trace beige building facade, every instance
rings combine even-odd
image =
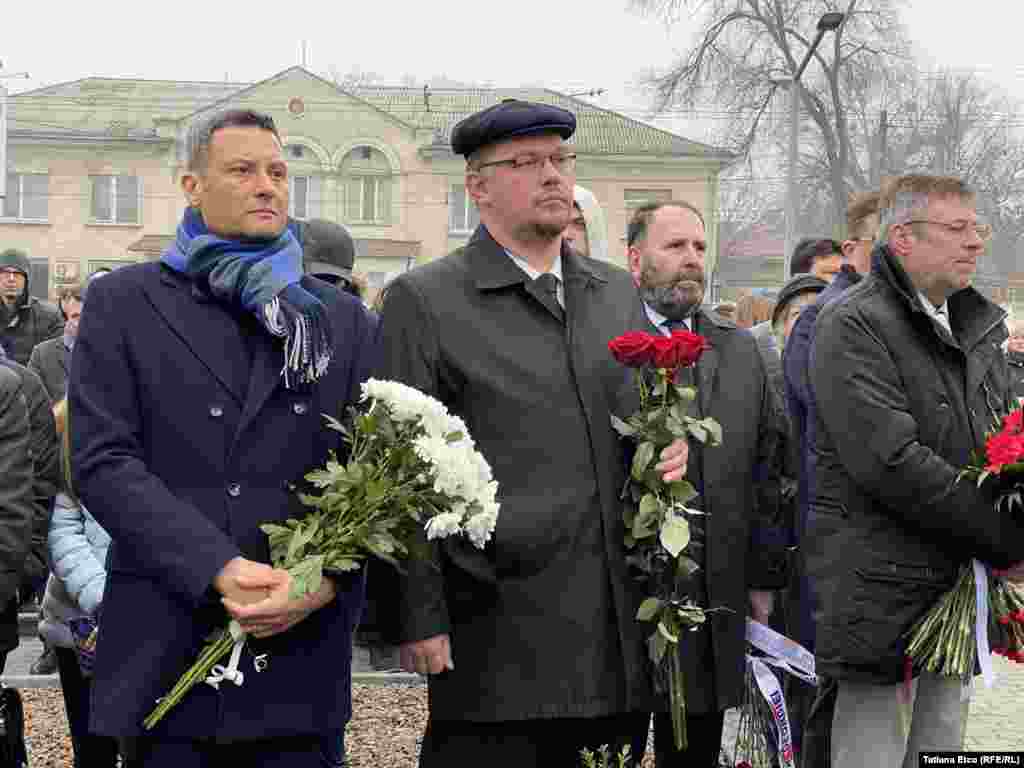
[[[624,263],[622,238],[631,209],[645,200],[674,197],[689,200],[703,211],[709,227],[709,253],[716,254],[718,174],[730,158],[727,154],[552,91],[509,89],[431,89],[372,87],[346,91],[299,66],[255,84],[154,81],[90,78],[11,96],[8,132],[7,193],[0,216],[0,248],[23,248],[33,261],[33,293],[53,297],[62,285],[80,280],[97,269],[158,258],[175,231],[184,203],[179,184],[183,167],[182,140],[190,125],[211,111],[239,106],[272,114],[284,141],[290,174],[290,213],[297,218],[327,218],[347,225],[357,242],[357,268],[375,288],[416,263],[436,258],[465,243],[479,219],[464,189],[464,160],[450,152],[449,131],[464,116],[509,97],[556,103],[576,113],[579,127],[572,143],[578,155],[577,182],[591,190],[604,208],[609,227],[610,259]]]

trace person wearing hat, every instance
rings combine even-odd
[[[61,336],[64,322],[57,308],[46,302],[41,301],[30,294],[30,263],[27,255],[21,250],[10,248],[0,252],[0,342],[9,357],[22,365],[26,365],[33,349],[40,342]]]
[[[629,273],[573,251],[562,236],[572,214],[576,156],[567,141],[576,129],[574,114],[555,106],[510,99],[465,118],[451,132],[452,149],[467,159],[466,188],[480,212],[481,224],[464,248],[397,276],[386,289],[382,315],[382,378],[398,380],[436,397],[464,420],[498,481],[501,506],[495,534],[483,552],[454,539],[434,547],[434,564],[410,563],[398,594],[402,667],[429,676],[429,713],[419,766],[484,765],[490,768],[579,764],[580,749],[627,745],[653,703],[644,642],[646,628],[635,619],[643,591],[628,572],[623,543],[621,490],[626,478],[625,446],[612,429],[609,411],[626,414],[635,408],[632,380],[608,352],[607,341],[627,330],[640,305]],[[665,450],[657,468],[669,481],[683,477],[686,461],[685,441]]]
[[[355,244],[351,234],[343,225],[324,219],[312,219],[304,221],[294,220],[291,225],[303,247],[303,264],[305,273],[329,283],[359,298],[363,298],[363,287],[358,277],[354,274]]]

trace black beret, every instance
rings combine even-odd
[[[546,132],[555,132],[565,140],[572,136],[576,128],[576,119],[573,113],[556,106],[513,99],[507,99],[495,105],[473,114],[457,123],[451,133],[452,150],[457,154],[468,156],[483,146],[514,137]]]

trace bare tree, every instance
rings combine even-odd
[[[695,41],[671,69],[652,80],[657,110],[704,107],[713,102],[715,110],[736,116],[728,122],[722,137],[727,146],[740,153],[746,153],[760,136],[765,113],[779,95],[779,80],[793,77],[811,44],[817,21],[823,13],[840,11],[847,15],[844,23],[818,50],[798,84],[802,110],[813,126],[814,140],[803,135],[801,145],[801,167],[820,170],[830,206],[832,230],[841,227],[850,191],[869,187],[872,175],[869,160],[855,138],[866,126],[857,123],[851,111],[851,92],[874,103],[885,98],[890,65],[904,61],[907,46],[897,11],[900,0],[632,0],[634,8],[673,20],[685,12],[700,20]]]

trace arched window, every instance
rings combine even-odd
[[[289,169],[289,216],[302,220],[319,217],[323,208],[322,191],[321,165],[315,153],[307,147],[300,144],[290,144],[285,147],[285,155]]]
[[[344,187],[344,200],[345,222],[353,224],[369,224],[384,225],[389,224],[391,220],[393,173],[389,161],[381,151],[369,146],[359,146],[347,153],[340,164]]]

